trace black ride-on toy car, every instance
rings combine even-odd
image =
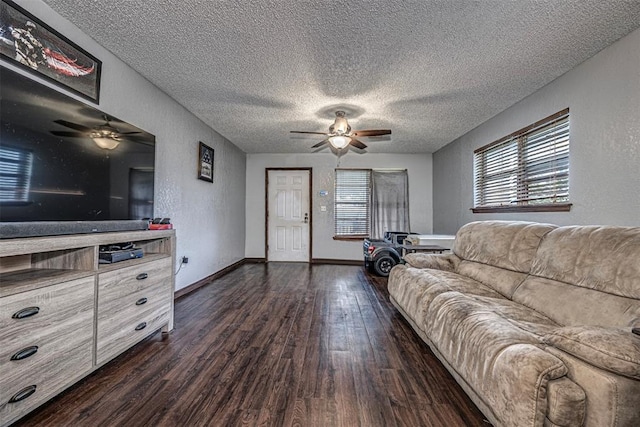
[[[370,272],[377,274],[384,277],[388,276],[392,268],[402,260],[402,246],[404,239],[409,235],[418,233],[400,232],[384,232],[384,239],[365,239],[363,243],[364,264],[366,269]]]

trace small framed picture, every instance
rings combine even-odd
[[[198,179],[205,180],[203,181],[213,182],[214,149],[199,141]]]
[[[99,103],[101,61],[10,0],[0,0],[0,53],[5,59],[22,68],[97,104]]]

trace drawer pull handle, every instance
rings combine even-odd
[[[35,354],[38,350],[38,346],[31,346],[23,349],[17,352],[13,355],[11,356],[10,360],[12,361],[16,361],[25,359]]]
[[[148,273],[141,273],[136,276],[136,280],[143,280],[148,278]]]
[[[8,403],[15,403],[23,400],[27,398],[33,394],[36,390],[37,385],[31,385],[26,387],[19,391],[11,397]]]
[[[147,303],[148,299],[145,297],[138,299],[135,304],[138,306],[142,305],[146,303]]]
[[[12,315],[12,318],[17,319],[21,319],[33,316],[39,313],[40,309],[39,307],[27,307],[23,309],[20,310]]]
[[[137,331],[139,331],[145,328],[146,328],[147,324],[146,322],[143,322],[139,324],[135,327],[136,332]]]

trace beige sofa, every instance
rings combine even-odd
[[[632,333],[632,327],[640,327],[640,228],[583,226],[559,227],[553,225],[522,222],[486,221],[467,224],[458,231],[451,254],[440,255],[419,253],[406,255],[406,264],[394,267],[387,281],[391,300],[417,333],[430,347],[485,415],[496,426],[640,426],[640,336]]]

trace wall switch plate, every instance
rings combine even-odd
[[[323,205],[321,206],[320,207],[320,211],[325,212],[327,211],[327,206]]]

